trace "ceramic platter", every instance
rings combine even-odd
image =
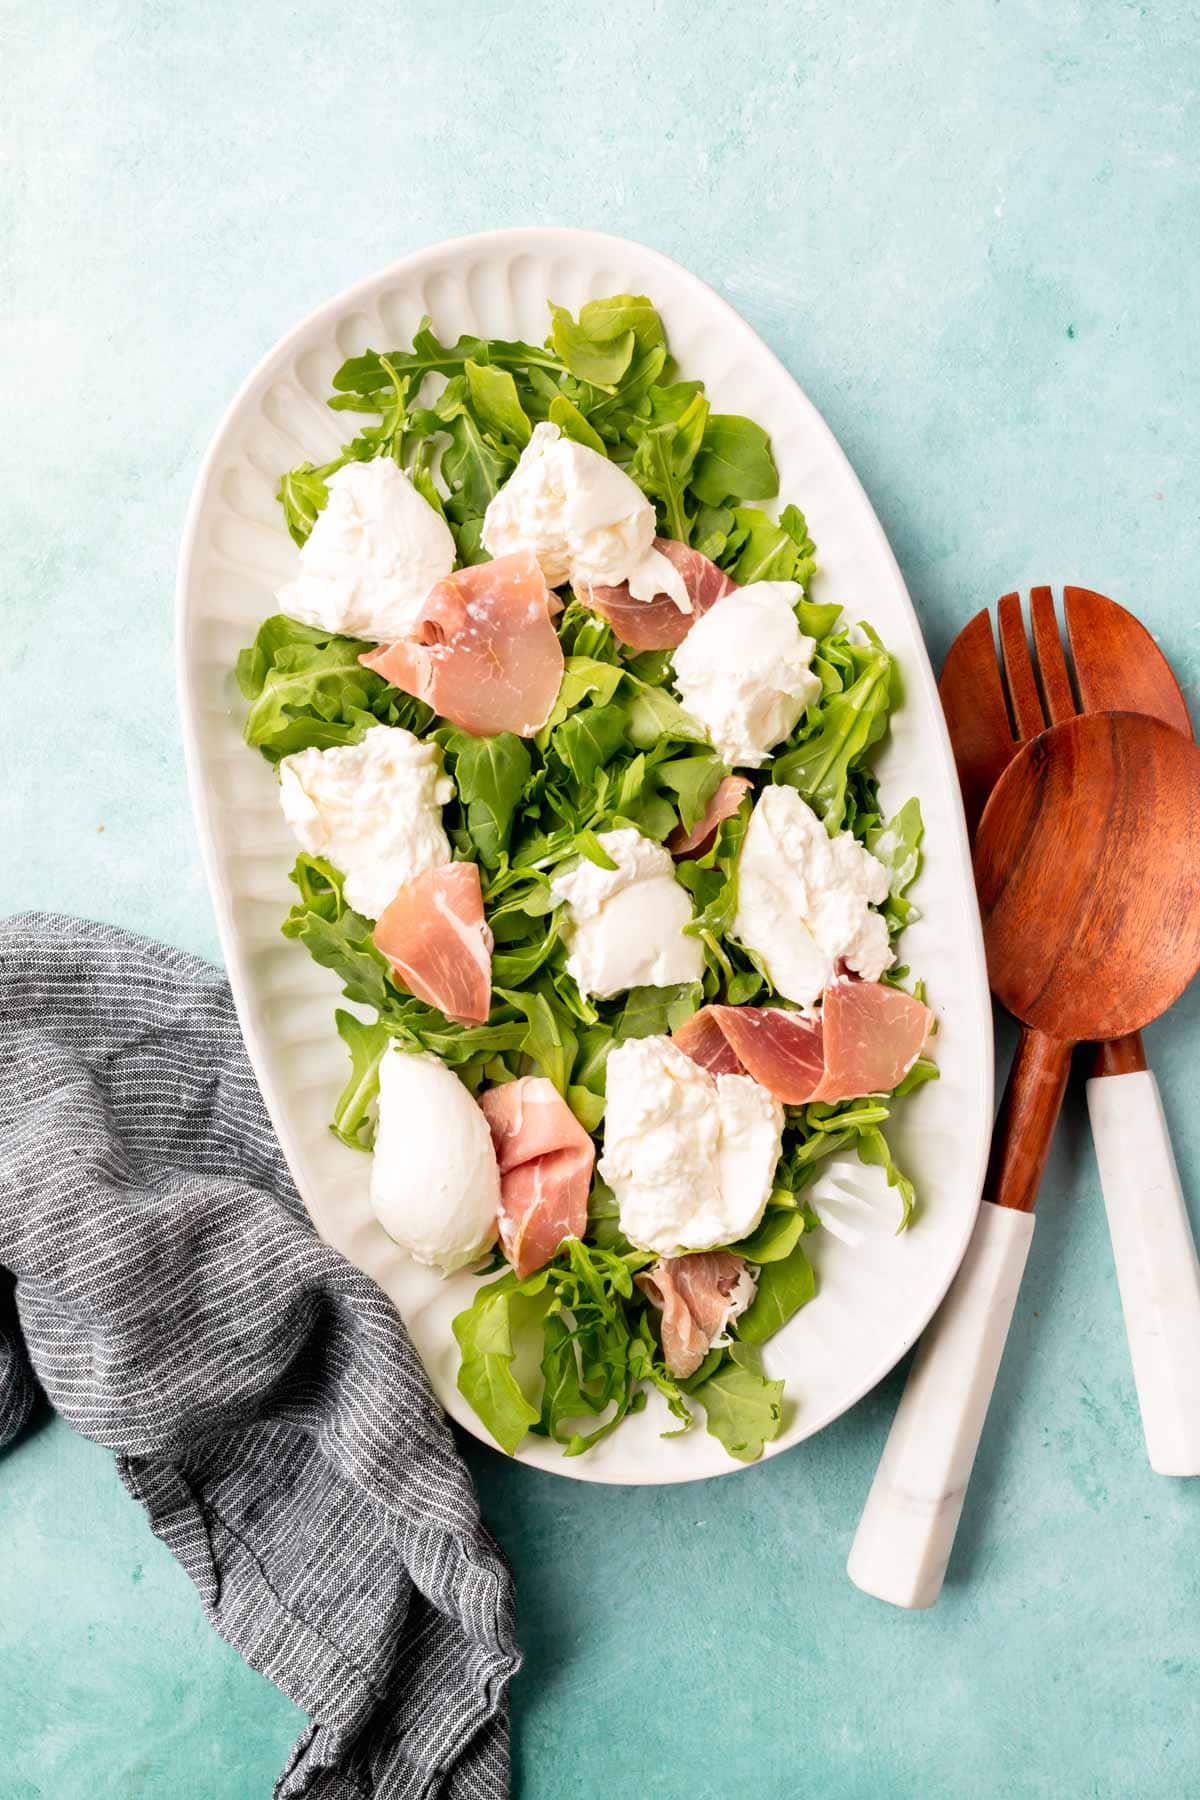
[[[296,849],[279,812],[274,771],[241,744],[244,707],[231,674],[236,654],[274,607],[274,591],[295,572],[296,555],[274,496],[282,470],[335,454],[347,421],[324,406],[333,372],[348,355],[407,344],[425,312],[443,340],[464,333],[542,341],[549,297],[575,311],[586,299],[620,291],[645,292],[659,308],[683,374],[703,378],[715,409],[748,414],[770,430],[783,494],[805,510],[822,564],[813,594],[873,623],[901,663],[905,697],[878,765],[886,811],[916,792],[926,816],[926,857],[916,896],[923,915],[904,938],[905,958],[925,977],[941,1023],[936,1051],[943,1073],[902,1107],[891,1135],[897,1157],[917,1182],[921,1213],[908,1234],[895,1236],[896,1201],[857,1163],[826,1172],[814,1196],[827,1228],[813,1244],[821,1292],[766,1348],[767,1372],[788,1378],[787,1428],[766,1454],[776,1456],[823,1428],[872,1387],[912,1345],[941,1299],[965,1249],[978,1203],[992,1105],[991,1026],[987,984],[966,839],[951,753],[921,632],[899,570],[870,504],[830,430],[768,347],[712,289],[667,257],[623,239],[581,231],[517,228],[449,242],[411,256],[338,296],[286,334],[241,389],[220,425],[199,476],[185,530],[178,577],[178,667],[191,794],[230,979],[250,1055],[292,1173],[321,1235],[385,1288],[404,1317],[441,1400],[456,1421],[490,1442],[455,1387],[457,1359],[449,1323],[474,1292],[469,1273],[444,1281],[409,1261],[376,1224],[368,1204],[368,1157],[341,1146],[325,1125],[345,1074],[345,1053],[332,1025],[339,984],[278,930],[293,895],[287,877]],[[671,1483],[738,1470],[702,1425],[679,1439],[659,1436],[668,1420],[658,1395],[588,1456],[566,1461],[555,1446],[529,1438],[520,1459],[575,1479],[626,1484]]]

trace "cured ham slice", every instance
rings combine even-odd
[[[593,1142],[548,1078],[526,1077],[486,1090],[478,1100],[490,1128],[500,1174],[499,1234],[506,1257],[522,1280],[551,1261],[564,1237],[583,1237],[594,1156]]]
[[[637,651],[675,648],[681,643],[694,622],[737,585],[710,559],[678,541],[657,537],[653,544],[678,570],[692,604],[692,611],[685,614],[670,596],[662,594],[647,602],[631,595],[628,585],[594,587],[581,597],[608,622],[619,641]]]
[[[664,1359],[670,1373],[682,1380],[696,1371],[713,1343],[753,1297],[754,1284],[743,1258],[725,1250],[672,1258],[661,1258],[652,1268],[636,1277],[637,1284],[662,1314],[661,1331]]]
[[[484,917],[479,870],[474,863],[452,862],[424,872],[401,888],[377,922],[372,938],[377,949],[386,957],[399,980],[417,997],[440,1010],[449,1018],[464,1024],[485,1024],[490,1008],[492,935]]]
[[[736,1010],[705,1005],[672,1033],[672,1040],[690,1059],[715,1077],[720,1074],[745,1074],[745,1069],[730,1044],[717,1017],[718,1012]]]
[[[798,1013],[770,1007],[721,1007],[710,1008],[717,1016],[716,1021],[743,1070],[786,1104],[802,1104],[813,1098],[824,1072],[821,1023]]]
[[[744,797],[751,789],[751,784],[747,777],[732,775],[722,779],[709,802],[704,815],[690,831],[681,824],[666,839],[666,846],[673,857],[700,856],[707,852],[720,824],[736,813]]]
[[[524,551],[459,570],[432,586],[404,636],[359,658],[362,663],[396,686],[424,701],[439,715],[472,734],[484,736],[506,731],[530,737],[544,725],[556,701],[565,661],[552,618],[562,605],[547,585],[534,554]]]
[[[841,981],[826,988],[822,1009],[825,1070],[813,1100],[834,1101],[891,1091],[909,1073],[928,1040],[933,1022],[932,1011],[918,1000],[896,988],[873,982]]]
[[[817,1101],[832,1102],[892,1091],[910,1070],[926,1044],[934,1020],[929,1008],[900,990],[878,983],[847,980],[833,983],[825,991],[819,1019],[775,1007],[705,1006],[673,1034],[674,1041],[691,1059],[714,1074],[745,1072],[785,1103],[796,1105]]]

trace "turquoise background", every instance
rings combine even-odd
[[[186,500],[206,442],[233,389],[280,333],[328,295],[419,245],[480,228],[528,222],[594,225],[656,244],[713,282],[767,338],[829,420],[865,482],[901,562],[937,662],[966,616],[1007,588],[1079,580],[1133,604],[1163,641],[1194,703],[1198,682],[1200,67],[1194,6],[1024,0],[858,4],[352,5],[1,3],[0,374],[7,426],[0,444],[0,886],[5,907],[48,906],[124,922],[215,958],[219,954],[184,791],[171,662],[172,571]],[[605,1491],[514,1468],[471,1446],[486,1515],[516,1565],[526,1666],[514,1689],[516,1789],[529,1800],[612,1794],[703,1800],[819,1793],[827,1800],[1171,1799],[1196,1791],[1200,1746],[1200,1485],[1153,1477],[1144,1456],[1091,1150],[1077,1093],[1060,1130],[1015,1326],[944,1596],[931,1615],[900,1615],[852,1589],[843,1562],[898,1393],[898,1374],[817,1440],[759,1470],[685,1489]],[[207,1628],[191,1587],[118,1486],[109,1456],[51,1421],[0,1461],[0,1795],[5,1800],[249,1800],[268,1792],[300,1717]],[[1200,1000],[1194,991],[1149,1036],[1186,1182],[1200,1198],[1194,1075]]]

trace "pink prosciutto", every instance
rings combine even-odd
[[[632,597],[627,584],[611,587],[595,587],[581,597],[610,624],[617,639],[636,651],[677,648],[693,624],[719,600],[737,587],[709,558],[677,541],[658,537],[653,547],[669,559],[682,577],[693,611],[685,614],[668,595],[659,595],[649,602]]]
[[[705,1006],[672,1035],[684,1053],[711,1073],[746,1073],[787,1104],[837,1101],[892,1091],[910,1070],[926,1044],[934,1020],[930,1010],[914,998],[882,983],[838,980],[826,989],[819,1018],[772,1007]]]
[[[747,1268],[743,1258],[725,1250],[672,1258],[662,1258],[635,1281],[662,1314],[661,1330],[664,1358],[669,1372],[681,1380],[695,1372],[713,1343],[739,1309],[737,1291]]]
[[[525,551],[456,571],[432,587],[404,637],[362,656],[359,660],[394,685],[424,701],[440,716],[474,735],[491,735],[504,731],[530,737],[545,724],[556,700],[564,669],[563,650],[551,619],[562,606],[546,583],[535,556]]]
[[[490,1009],[492,936],[484,917],[479,870],[474,863],[454,862],[427,871],[403,886],[377,922],[372,938],[377,949],[386,957],[399,980],[420,999],[442,1011],[449,1018],[464,1024],[485,1024]]]
[[[703,817],[689,830],[681,823],[666,840],[666,846],[673,857],[702,856],[707,852],[720,824],[736,813],[745,795],[751,791],[751,783],[746,777],[732,775],[722,779],[709,802]]]
[[[522,1280],[551,1261],[564,1238],[583,1237],[594,1156],[593,1142],[549,1080],[541,1077],[526,1077],[486,1090],[478,1099],[490,1128],[500,1174],[499,1234],[506,1257]]]
[[[744,1074],[746,1070],[733,1049],[721,1025],[718,1015],[737,1009],[714,1006],[703,1006],[672,1033],[673,1041],[690,1059],[715,1077],[720,1074]]]
[[[908,1074],[927,1043],[933,1024],[932,1011],[918,1000],[896,988],[875,982],[839,981],[826,989],[823,1002],[824,1073],[814,1099],[830,1102],[890,1091]]]

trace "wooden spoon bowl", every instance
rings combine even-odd
[[[979,824],[974,859],[991,985],[998,999],[1025,1027],[996,1128],[985,1196],[1001,1206],[1032,1209],[1075,1043],[1117,1037],[1144,1027],[1172,1004],[1200,967],[1200,748],[1153,717],[1112,712],[1072,717],[1029,742],[999,778]]]

